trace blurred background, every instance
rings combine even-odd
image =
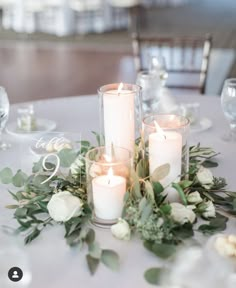
[[[104,84],[115,82],[136,82],[136,74],[132,44],[132,34],[149,36],[168,37],[204,37],[207,33],[212,36],[212,47],[209,68],[207,72],[207,83],[205,93],[210,94],[219,94],[225,78],[236,77],[235,51],[236,47],[236,0],[230,0],[73,0],[0,0],[0,66],[0,85],[6,88],[11,103],[58,97],[89,94],[95,94],[98,87]]]

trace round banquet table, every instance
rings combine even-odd
[[[153,255],[142,246],[142,242],[135,238],[130,241],[121,241],[114,238],[109,231],[95,228],[97,240],[103,249],[114,249],[120,255],[120,268],[118,272],[113,272],[101,264],[93,278],[89,273],[85,259],[86,249],[71,248],[67,246],[63,237],[64,229],[60,226],[46,228],[39,237],[23,249],[29,260],[29,264],[32,275],[32,281],[29,288],[73,288],[84,287],[88,288],[101,287],[125,288],[136,287],[153,287],[146,282],[143,276],[145,269],[160,266],[163,262]],[[235,165],[236,155],[236,143],[227,143],[222,141],[221,137],[229,128],[221,109],[219,97],[211,96],[182,95],[177,97],[177,101],[186,102],[200,102],[200,116],[209,118],[213,124],[209,130],[199,133],[190,133],[190,144],[202,143],[201,145],[210,146],[221,153],[218,157],[219,166],[213,170],[214,175],[226,177],[230,189],[236,189]],[[58,131],[66,131],[81,134],[82,139],[94,139],[90,131],[99,131],[99,104],[96,96],[81,96],[77,97],[69,97],[58,99],[52,99],[33,102],[36,113],[40,118],[47,118],[56,121]],[[27,169],[32,166],[36,156],[30,153],[26,138],[4,135],[12,144],[12,149],[5,151],[0,151],[0,170],[4,167]],[[4,206],[15,203],[7,191],[8,187],[0,185],[0,225],[17,226],[16,221],[12,218],[13,210],[8,210]],[[236,232],[236,219],[231,219],[228,224],[227,232]],[[13,105],[9,122],[15,120],[17,105]],[[199,234],[195,237],[202,243],[208,239]],[[14,265],[16,267],[19,259],[14,259]],[[14,287],[21,287],[15,283]]]

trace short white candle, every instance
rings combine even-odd
[[[105,134],[106,146],[114,145],[120,147],[125,148],[132,152],[134,151],[135,133],[135,93],[129,90],[122,90],[122,83],[117,90],[112,90],[108,91],[103,95],[104,113],[104,129]]]
[[[124,203],[124,196],[126,192],[126,180],[124,177],[113,175],[110,169],[108,175],[99,176],[93,179],[92,183],[93,195],[93,199],[95,214],[98,218],[106,220],[112,220],[121,217],[122,212]]]
[[[164,164],[170,164],[170,172],[165,178],[160,181],[164,187],[174,182],[179,182],[181,173],[182,151],[182,135],[174,131],[164,131],[163,134],[159,132],[153,133],[149,135],[149,170],[151,176],[156,168]],[[177,191],[170,187],[165,190],[168,194],[168,200],[177,200],[178,196]]]

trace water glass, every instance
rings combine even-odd
[[[10,104],[9,103],[8,96],[4,88],[2,87],[0,87],[0,150],[5,150],[9,148],[10,148],[10,144],[8,144],[2,141],[2,132],[6,125],[8,119],[9,113]]]
[[[161,81],[161,85],[164,87],[166,83],[168,76],[166,65],[166,62],[164,57],[160,55],[150,55],[149,62],[149,71],[154,72],[158,74]]]
[[[223,136],[223,140],[227,141],[228,142],[236,142],[236,78],[226,79],[225,81],[221,96],[221,103],[223,112],[230,125],[230,132],[226,135]]]
[[[136,84],[142,87],[142,107],[145,114],[149,114],[157,111],[160,98],[160,91],[161,85],[159,77],[157,73],[152,72],[145,70],[144,71],[140,71],[137,76]]]

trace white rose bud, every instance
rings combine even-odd
[[[119,239],[122,240],[130,240],[131,233],[129,225],[124,219],[119,218],[117,223],[111,226],[111,231],[113,235],[114,236]]]
[[[221,256],[228,257],[236,257],[236,236],[234,235],[228,235],[230,236],[224,235],[220,235],[222,236],[218,236],[215,241],[214,246],[216,250]]]
[[[187,197],[188,204],[189,203],[194,204],[198,204],[202,202],[203,201],[199,192],[197,191],[190,193]]]
[[[175,222],[182,224],[189,222],[192,223],[195,221],[196,217],[195,213],[190,209],[179,203],[172,203],[170,204],[171,208],[171,216]]]
[[[77,176],[79,172],[81,166],[82,167],[84,165],[82,161],[81,161],[79,157],[77,158],[76,159],[76,160],[71,164],[70,169],[72,176]]]
[[[203,204],[204,210],[202,214],[203,217],[208,218],[212,218],[216,217],[216,212],[215,207],[212,201],[208,200],[210,201],[208,201],[204,203]],[[201,203],[199,208],[201,209]]]
[[[79,216],[81,213],[81,209],[82,205],[81,200],[77,197],[72,195],[70,192],[66,191],[62,191],[57,193],[53,195],[47,206],[48,211],[51,218],[55,220],[57,222],[65,222],[71,219],[71,218]]]
[[[197,177],[198,181],[202,184],[201,185],[207,189],[211,188],[214,179],[212,174],[210,170],[201,166],[198,172],[197,173]]]

